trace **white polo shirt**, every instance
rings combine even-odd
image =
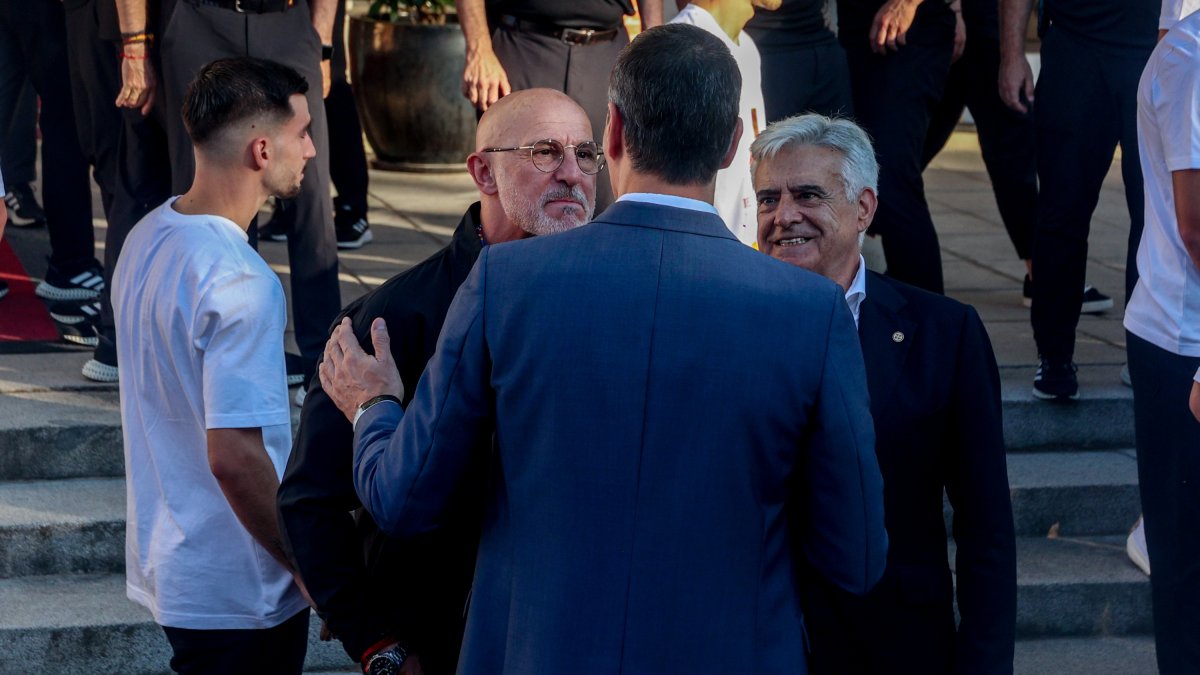
[[[749,35],[742,30],[736,43],[723,31],[711,13],[693,4],[689,4],[670,21],[697,26],[722,40],[730,50],[739,68],[742,79],[739,113],[743,126],[742,135],[731,165],[717,173],[714,204],[729,229],[745,244],[755,246],[757,239],[757,206],[750,168],[751,157],[750,146],[759,132],[766,128],[765,106],[761,89],[761,59],[755,44]]]
[[[272,628],[306,608],[290,574],[241,525],[210,470],[205,431],[215,428],[262,428],[263,442],[279,477],[292,446],[283,346],[286,317],[285,298],[278,278],[248,244],[245,231],[222,217],[182,215],[173,209],[174,197],[141,220],[128,235],[114,272],[112,297],[116,326],[127,487],[126,577],[128,598],[148,608],[160,625],[194,629]]]

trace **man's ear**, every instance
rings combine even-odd
[[[252,167],[256,170],[263,170],[269,162],[273,151],[269,139],[264,136],[253,138],[250,143],[250,160]]]
[[[608,159],[618,158],[624,155],[623,142],[623,121],[620,111],[613,102],[609,101],[607,105],[607,113],[602,142],[605,154]]]
[[[488,195],[496,195],[498,192],[498,187],[496,182],[494,173],[490,166],[480,153],[476,152],[468,156],[467,161],[467,168],[480,193]]]
[[[876,212],[878,204],[877,197],[874,190],[870,188],[865,188],[860,193],[857,203],[858,231],[861,232],[865,231],[870,225]]]
[[[723,169],[728,168],[732,163],[738,149],[743,130],[743,120],[739,117],[735,126],[730,145],[725,156],[719,168]]]

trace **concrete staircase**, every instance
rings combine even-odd
[[[116,391],[109,387],[75,391],[34,387],[5,392],[0,381],[0,608],[0,674],[47,671],[140,673],[165,671],[170,654],[165,640],[146,612],[124,598],[124,485]],[[1018,534],[1018,673],[1153,673],[1154,667],[1149,582],[1124,556],[1124,535],[1139,513],[1133,445],[1131,391],[1119,385],[1106,386],[1086,369],[1081,370],[1085,398],[1076,404],[1062,406],[1036,401],[1029,395],[1026,370],[1005,372],[1004,408],[1014,515]],[[311,671],[354,669],[338,644],[317,642],[315,617],[307,664]]]

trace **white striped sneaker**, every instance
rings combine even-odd
[[[35,294],[39,297],[50,300],[87,300],[97,298],[104,288],[103,272],[101,267],[97,264],[68,278],[52,267],[48,271],[45,279],[35,288]]]

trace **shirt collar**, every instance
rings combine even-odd
[[[719,215],[717,209],[710,203],[679,196],[651,193],[628,193],[619,197],[616,201],[626,201],[639,202],[686,209]]]
[[[865,260],[860,253],[858,269],[850,286],[845,293],[845,298],[854,320],[857,328],[859,321],[861,304],[866,296],[865,270],[866,270]]]

